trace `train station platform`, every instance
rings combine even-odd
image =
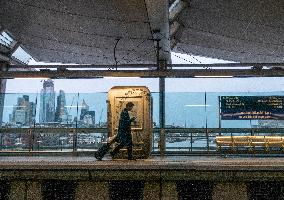
[[[130,161],[121,159],[113,160],[107,156],[101,161],[97,161],[93,156],[2,156],[0,159],[0,175],[1,183],[0,188],[8,188],[5,193],[9,194],[9,199],[33,199],[38,200],[54,198],[54,196],[50,196],[56,191],[61,191],[60,195],[71,196],[67,199],[85,200],[92,199],[174,199],[230,199],[245,200],[255,198],[255,194],[263,196],[283,195],[284,187],[284,157],[230,156],[226,157],[214,156],[152,156],[148,159],[142,160]],[[265,189],[267,187],[275,190]],[[124,188],[128,188],[126,192]],[[6,190],[1,189],[2,192]]]
[[[221,171],[226,171],[230,170],[234,171],[247,170],[263,170],[267,171],[284,170],[284,157],[275,156],[271,157],[265,156],[251,156],[228,156],[226,157],[214,156],[152,156],[147,159],[139,159],[132,161],[125,159],[112,159],[111,157],[107,156],[101,161],[96,160],[96,158],[92,156],[4,156],[0,157],[0,170],[16,169],[21,170],[21,169],[40,170],[40,169],[47,170],[58,169],[62,170],[66,169],[97,170],[124,170],[128,169],[139,170],[198,170],[196,171],[205,170],[212,171],[216,170]]]

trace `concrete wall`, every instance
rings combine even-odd
[[[72,166],[68,161],[68,165],[63,166],[61,162],[47,165],[34,165],[30,161],[20,166],[18,162],[15,162],[5,165],[4,156],[1,163],[0,178],[0,200],[3,192],[8,191],[9,200],[25,200],[29,199],[38,200],[44,200],[43,193],[45,197],[54,192],[62,196],[72,194],[69,199],[84,200],[100,199],[105,200],[118,199],[122,195],[127,198],[127,196],[135,197],[142,200],[167,200],[188,199],[237,200],[257,199],[261,195],[269,197],[283,197],[284,189],[284,173],[280,170],[271,170],[267,171],[261,170],[227,170],[220,170],[216,171],[212,170],[191,170],[179,168],[181,164],[170,167],[169,162],[166,168],[161,169],[161,165],[154,165],[143,167],[148,162],[132,163],[131,168],[128,168],[130,163],[125,163],[117,161],[111,164],[106,162],[100,162],[95,168],[93,163],[87,167],[80,163]],[[7,190],[5,188],[11,188]]]
[[[176,181],[163,181],[142,181],[144,185],[143,192],[143,200],[149,200],[147,199],[156,200],[174,200],[192,198],[198,198],[198,194],[202,195],[202,188],[194,190],[194,194],[178,194],[178,190],[177,186]],[[214,182],[211,195],[209,198],[213,200],[247,200],[253,198],[248,195],[253,191],[249,191],[248,187],[249,183],[247,182]],[[90,200],[94,199],[99,200],[111,200],[109,183],[112,181],[85,181],[73,181],[76,183],[74,199],[77,200]],[[14,180],[10,182],[10,191],[8,195],[9,200],[44,200],[42,193],[42,181],[38,180]],[[263,192],[267,191],[267,195],[272,195],[277,194],[283,197],[284,186],[282,182],[280,185],[281,187],[280,191],[273,191],[273,188],[261,188],[265,191]]]

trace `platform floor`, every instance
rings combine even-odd
[[[97,161],[93,156],[0,156],[0,169],[111,169],[138,169],[168,169],[209,170],[267,170],[280,171],[284,170],[284,157],[266,157],[244,156],[230,156],[226,157],[214,156],[166,156],[162,157],[158,156],[152,156],[147,159],[132,161],[121,159],[112,160],[108,155],[101,161]]]

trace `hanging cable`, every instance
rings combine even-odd
[[[125,62],[128,64],[131,62],[136,60],[137,62],[138,59],[148,55],[149,54],[155,51],[156,50],[151,50],[149,51],[144,54],[137,57],[133,59],[129,59],[129,60]]]
[[[209,49],[213,49],[225,51],[229,52],[229,51],[238,53],[243,54],[247,54],[251,52],[239,51],[235,51],[235,50],[233,51],[228,49],[220,48],[211,47],[211,46],[198,45],[187,42],[178,42],[181,44],[189,45],[193,45],[199,47],[201,47]],[[271,56],[279,58],[283,58],[283,56],[273,55],[272,54],[270,55],[262,53],[254,53],[254,55],[261,56]]]
[[[127,51],[129,51],[126,55],[121,58],[121,60],[122,60],[131,53],[134,52],[138,52],[138,51],[134,50],[139,47],[141,45],[147,40],[145,38],[143,41],[138,44],[135,48],[135,49],[133,47],[133,49]],[[140,50],[139,53],[140,52],[141,52]]]
[[[54,41],[60,44],[76,45],[77,46],[85,47],[103,50],[111,50],[111,48],[95,46],[90,45],[80,44],[76,42],[67,42],[54,39],[42,37],[43,36],[39,36],[31,34],[27,35],[28,34],[21,34],[24,35],[26,37],[31,39],[36,38],[40,38],[40,39],[49,41],[54,42]],[[119,49],[119,51],[133,52],[139,52],[134,49]],[[142,41],[141,43],[139,43],[137,47],[143,43]],[[148,39],[143,39],[143,41],[145,41]],[[32,37],[34,38],[29,38]]]
[[[215,35],[218,37],[225,37],[225,38],[238,40],[246,42],[256,43],[261,44],[278,45],[284,46],[283,44],[276,43],[270,42],[272,41],[266,42],[262,40],[260,41],[246,39],[244,38],[240,38],[229,35],[225,35],[220,33],[212,32],[212,30],[206,30],[198,28],[196,28],[192,26],[187,26],[185,27],[184,28],[184,29],[188,29],[193,30],[199,32]]]
[[[69,29],[60,27],[56,27],[53,25],[43,24],[36,22],[38,23],[34,23],[34,25],[37,25],[45,28],[49,30],[46,31],[50,32],[50,30],[57,29],[55,30],[65,31],[69,33],[78,33],[86,35],[96,36],[105,38],[109,38],[114,39],[118,37],[117,35],[110,35],[94,33],[81,31],[78,29]],[[126,37],[118,36],[123,39],[139,40],[144,39],[148,40],[152,40],[151,38],[139,37]],[[14,19],[18,21],[19,22],[25,23],[27,22],[23,19],[25,18],[21,18],[14,16],[9,16],[9,17]],[[23,29],[27,29],[27,27],[23,27]],[[21,33],[22,35],[22,32]]]
[[[178,58],[183,60],[192,64],[195,64],[191,61],[186,59],[179,56],[175,54],[173,54],[174,56]]]
[[[54,51],[60,53],[66,53],[75,55],[84,56],[90,57],[94,57],[94,56],[98,58],[102,58],[111,59],[111,57],[108,57],[104,55],[100,56],[100,55],[87,54],[83,53],[77,53],[70,51],[59,50],[50,48],[38,47],[32,46],[34,45],[25,44],[23,43],[24,46],[36,49],[51,51]]]
[[[105,20],[119,22],[121,22],[125,24],[128,23],[148,23],[148,21],[128,20],[130,21],[125,20],[121,20],[116,18],[102,17],[91,16],[82,14],[74,13],[67,11],[62,11],[56,10],[52,8],[48,8],[39,6],[32,4],[31,4],[20,2],[16,0],[11,0],[6,2],[14,4],[19,4],[28,7],[32,7],[34,8],[43,10],[57,13],[65,15],[69,15],[83,17],[94,19]]]
[[[117,70],[118,60],[117,62],[116,52],[116,48],[118,44],[118,43],[120,40],[120,38],[117,38],[116,41],[113,52],[114,54],[114,58],[116,70]]]
[[[249,28],[250,25],[253,21],[255,17],[255,16],[258,12],[263,2],[264,1],[261,1],[257,8],[255,10],[245,29],[243,30],[242,34],[244,37],[246,33],[248,28]],[[232,51],[230,51],[230,54],[229,52],[228,57],[232,55],[231,54],[234,52]],[[251,52],[248,53],[251,54]]]
[[[191,6],[190,9],[192,10],[197,10],[202,13],[206,13],[206,15],[210,14],[210,17],[218,18],[222,17],[220,18],[225,18],[238,21],[241,22],[247,22],[249,21],[238,18],[229,16],[224,14],[224,12],[219,12],[217,11],[216,13],[216,9],[212,9],[212,10],[205,8],[204,9],[196,6]],[[270,25],[257,22],[254,22],[254,24],[265,26],[271,29],[272,28],[282,29],[284,28],[279,25],[280,26],[272,26]],[[240,16],[242,15],[238,15],[236,16]],[[264,2],[259,3],[261,4]],[[196,11],[194,12],[198,13]],[[217,19],[216,21],[218,21]]]
[[[191,57],[201,64],[203,63],[200,61],[192,55],[190,54]]]
[[[201,64],[203,63],[200,61],[192,55],[190,54],[186,54],[192,57],[194,59]],[[182,51],[187,52],[181,47],[179,47]]]

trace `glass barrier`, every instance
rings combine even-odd
[[[4,99],[4,104],[0,109],[3,110],[0,146],[1,151],[57,151],[61,152],[82,151],[94,151],[98,149],[101,143],[106,141],[107,137],[107,92],[89,93],[66,93],[60,91],[56,93],[45,95],[37,93],[6,93]],[[177,93],[165,93],[165,112],[166,132],[165,143],[167,152],[185,152],[216,151],[216,146],[215,139],[216,135],[232,136],[243,135],[284,135],[284,120],[220,120],[219,115],[219,96],[269,96],[282,95],[282,92],[250,93],[191,93],[177,92]],[[152,152],[159,152],[159,93],[152,93],[152,114],[154,133],[153,131]]]
[[[2,132],[1,135],[1,145],[0,147],[1,151],[29,151],[30,147],[30,143],[28,135],[28,133],[16,133],[18,132],[12,133]]]
[[[73,148],[73,133],[71,132],[65,131],[63,130],[58,133],[41,131],[38,133],[34,133],[34,136],[32,146],[32,150],[35,151],[57,151],[72,152]]]
[[[166,128],[222,128],[251,128],[264,127],[279,128],[284,127],[284,120],[221,120],[220,115],[219,97],[222,96],[283,96],[283,92],[279,91],[280,92],[262,92],[236,93],[222,92],[217,93],[211,92],[207,93],[193,92],[167,92],[165,95],[165,118]]]
[[[159,147],[160,137],[158,136],[160,136],[159,132],[153,132],[152,143],[152,152],[159,152]]]
[[[107,141],[107,133],[97,133],[91,132],[87,133],[85,132],[81,132],[77,134],[77,151],[94,151],[98,149],[102,144],[103,143]]]
[[[216,150],[216,145],[215,140],[216,134],[214,133],[207,133],[209,134],[199,132],[194,130],[186,129],[181,133],[179,132],[167,132],[166,137],[166,151],[178,151],[183,152],[204,151],[209,151]],[[188,132],[183,132],[186,131]]]

